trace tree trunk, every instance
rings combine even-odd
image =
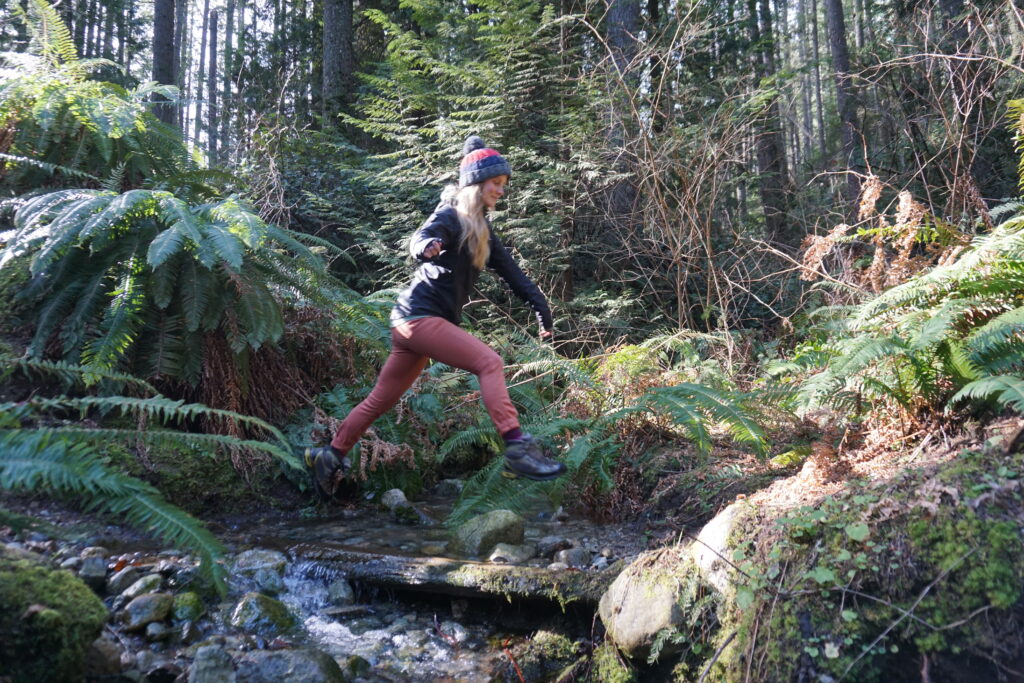
[[[225,35],[224,69],[223,76],[223,90],[221,100],[221,104],[224,112],[221,117],[219,140],[222,148],[229,148],[229,124],[232,112],[231,105],[231,92],[234,52],[232,44],[235,14],[235,0],[227,0],[225,25],[224,29]]]
[[[199,145],[202,124],[203,86],[205,75],[205,70],[206,48],[208,40],[209,16],[209,0],[205,0],[204,4],[199,61],[197,70],[195,94],[194,145]]]
[[[105,17],[103,41],[102,56],[107,59],[114,60],[113,44],[115,15],[121,14],[121,4],[120,0],[109,0]]]
[[[352,46],[352,0],[323,0],[323,112],[328,125],[339,111],[343,110],[346,104],[345,97],[348,90],[349,80],[354,70]]]
[[[218,10],[212,10],[210,16],[209,39],[209,61],[208,96],[209,100],[208,107],[208,155],[211,166],[216,163],[218,156],[218,136],[217,81],[217,38]]]
[[[174,48],[174,34],[175,0],[154,0],[153,53],[153,80],[161,84],[172,85],[176,84]],[[173,125],[175,120],[175,111],[173,105],[166,103],[165,98],[158,96],[154,98],[157,103],[153,110],[157,118],[169,125]]]
[[[820,155],[823,165],[827,156],[827,149],[825,131],[825,121],[823,109],[823,101],[821,88],[820,55],[817,0],[811,0],[811,26],[814,66],[814,84],[818,122],[819,148]]]
[[[73,36],[75,45],[80,56],[85,56],[86,52],[86,43],[85,45],[88,6],[88,0],[78,0],[75,4],[75,16]]]
[[[858,126],[856,116],[856,110],[851,92],[850,65],[846,35],[845,19],[842,0],[825,0],[826,15],[835,79],[837,111],[840,119],[842,152],[840,167],[846,169],[852,169],[854,165],[854,155],[858,139]],[[847,173],[846,198],[852,205],[859,193],[859,180],[855,173]]]

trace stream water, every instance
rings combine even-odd
[[[344,577],[342,571],[327,565],[299,559],[289,563],[284,579],[285,591],[276,596],[303,620],[302,640],[342,662],[356,655],[371,665],[360,681],[501,681],[503,669],[509,666],[509,649],[540,627],[550,627],[585,638],[591,616],[561,612],[556,604],[518,604],[490,599],[470,599],[381,589],[355,583],[355,603],[338,607],[327,591],[332,581]],[[322,543],[352,551],[411,557],[443,556],[448,530],[439,523],[410,525],[396,523],[387,513],[372,509],[346,510],[311,519],[264,519],[254,527],[237,527],[229,534],[238,550],[248,547],[279,549],[294,558],[293,548],[299,543],[307,547]],[[591,552],[595,558],[628,558],[638,552],[641,539],[616,527],[567,518],[540,505],[526,517],[525,544],[535,544],[544,537],[558,537]],[[434,497],[415,504],[428,519],[443,520],[454,502],[450,498]],[[525,564],[544,568],[551,558],[537,558]],[[511,680],[518,680],[510,667]]]

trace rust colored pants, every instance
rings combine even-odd
[[[518,415],[510,400],[505,382],[503,361],[498,354],[481,341],[447,320],[439,317],[427,317],[406,322],[392,328],[392,349],[369,396],[351,411],[340,427],[330,445],[346,454],[375,420],[397,403],[401,396],[417,380],[430,358],[477,375],[485,408],[501,435],[519,426]]]

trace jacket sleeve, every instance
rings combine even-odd
[[[508,285],[517,296],[531,306],[536,315],[541,328],[548,331],[553,330],[553,321],[548,302],[538,287],[526,276],[501,242],[497,235],[491,232],[491,252],[487,265],[495,271]]]
[[[457,218],[453,221],[454,212],[446,205],[442,204],[438,206],[426,220],[415,232],[410,241],[410,253],[416,260],[425,261],[423,253],[427,246],[436,240],[441,240],[443,249],[450,249],[455,248],[458,235],[456,230]]]

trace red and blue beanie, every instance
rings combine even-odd
[[[463,149],[463,158],[460,165],[459,176],[459,188],[483,182],[488,179],[501,175],[511,176],[511,168],[509,164],[496,150],[486,147],[482,138],[476,135],[471,135],[465,142]]]

